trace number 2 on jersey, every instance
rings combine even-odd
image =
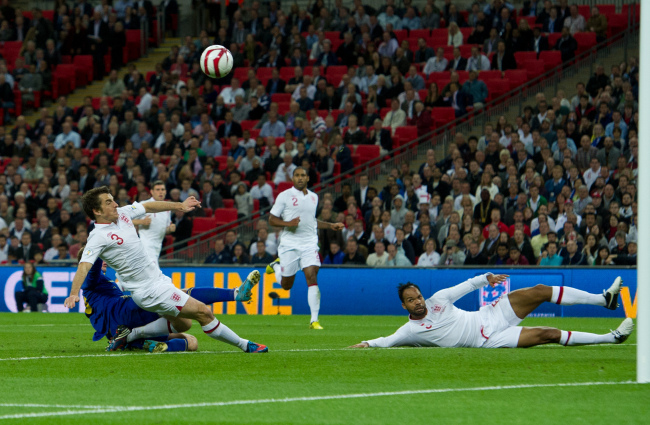
[[[298,206],[298,199],[294,197],[292,199],[293,204],[294,208],[296,206]]]
[[[111,234],[111,239],[117,241],[117,245],[122,245],[124,241],[123,239],[116,234]]]

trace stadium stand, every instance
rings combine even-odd
[[[375,223],[413,265],[425,249],[420,228],[427,216],[441,264],[458,264],[459,252],[470,252],[469,234],[493,261],[497,246],[488,225],[494,208],[500,211],[497,230],[509,225],[505,244],[523,246],[515,230],[524,229],[524,240],[532,239],[541,201],[533,201],[529,211],[510,211],[536,185],[555,224],[569,222],[567,226],[553,228],[563,242],[565,233],[583,248],[593,227],[581,228],[575,213],[567,219],[565,206],[555,199],[572,200],[584,210],[581,186],[586,186],[588,198],[612,202],[592,173],[607,168],[621,213],[598,210],[598,232],[613,251],[619,226],[632,241],[635,218],[633,213],[638,71],[636,58],[606,71],[600,69],[572,94],[540,99],[513,123],[499,121],[478,137],[459,140],[417,173],[424,184],[415,188],[408,162],[405,168],[371,177],[387,186],[376,190],[377,201],[366,195],[329,197],[356,171],[380,167],[396,154],[417,155],[419,145],[460,123],[468,124],[510,97],[525,94],[532,79],[555,78],[581,54],[593,54],[599,42],[632,30],[626,23],[635,20],[639,10],[603,4],[593,8],[557,6],[557,32],[548,33],[550,10],[516,10],[500,1],[453,13],[430,2],[417,8],[408,0],[399,8],[390,0],[378,10],[357,1],[331,10],[318,6],[289,14],[253,2],[250,7],[232,3],[228,10],[231,25],[211,35],[204,31],[172,48],[168,57],[144,77],[134,68],[123,80],[111,77],[101,98],[89,98],[84,105],[67,106],[65,94],[142,55],[138,22],[148,22],[153,12],[97,8],[74,19],[74,10],[57,9],[54,13],[14,11],[13,20],[3,11],[9,30],[0,50],[0,99],[3,119],[16,121],[1,134],[4,195],[0,195],[0,215],[7,224],[8,247],[19,247],[24,229],[39,227],[44,214],[49,220],[48,230],[78,244],[78,229],[87,223],[79,204],[79,195],[93,186],[108,184],[120,205],[149,198],[148,186],[159,178],[166,183],[170,200],[182,200],[191,194],[215,193],[207,208],[191,216],[179,217],[166,256],[188,245],[203,245],[228,228],[236,232],[240,216],[249,221],[265,213],[276,195],[290,186],[288,169],[300,165],[309,167],[310,185],[322,193],[320,217],[346,223],[344,236],[366,241],[368,254],[374,252]],[[234,54],[235,70],[224,79],[210,80],[200,70],[197,60],[210,44],[226,44]],[[57,101],[53,115],[46,110],[32,127],[21,117],[22,107],[38,107],[48,98]],[[44,261],[53,242],[45,238],[34,258],[21,258],[17,249],[6,249],[6,262]],[[104,28],[112,43],[78,46],[81,35]],[[19,31],[40,26],[51,29],[48,37],[17,36]],[[245,197],[235,193],[241,184],[256,200],[252,212]],[[552,185],[554,165],[562,167],[562,178]],[[581,151],[583,138],[589,138],[588,162]],[[489,188],[489,202],[480,203],[482,186]],[[410,248],[394,234],[404,228]],[[619,178],[626,175],[630,188],[620,189]],[[398,194],[406,199],[395,209],[392,203]],[[276,243],[276,233],[269,231],[268,244]],[[535,251],[529,262],[536,263],[541,251]],[[173,31],[179,20],[167,19]],[[25,86],[40,82],[38,91]],[[323,243],[323,255],[328,255],[329,244]],[[61,54],[49,49],[50,39]],[[246,253],[254,254],[245,240]]]

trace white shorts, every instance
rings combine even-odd
[[[481,348],[516,348],[522,328],[518,326],[523,319],[517,317],[510,303],[507,294],[498,300],[493,304],[485,306],[480,309],[481,325],[481,334],[485,340]]]
[[[279,253],[281,272],[282,277],[290,277],[295,275],[298,271],[311,266],[315,266],[320,267],[321,265],[319,254],[319,250],[317,246],[311,248],[302,250],[296,249],[286,251]]]
[[[158,280],[149,286],[132,292],[132,298],[137,305],[145,310],[163,315],[167,315],[176,317],[180,312],[190,297],[184,292],[174,286],[170,278],[160,273]]]

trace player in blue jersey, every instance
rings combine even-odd
[[[194,336],[182,333],[191,327],[191,320],[181,318],[161,318],[158,314],[143,310],[127,295],[120,289],[117,283],[105,276],[106,264],[99,258],[91,268],[82,286],[86,314],[96,332],[93,337],[93,341],[99,341],[105,336],[110,340],[122,332],[129,332],[124,343],[117,346],[110,344],[111,351],[127,348],[134,349],[142,349],[152,352],[177,351],[196,351],[198,342]],[[258,271],[253,271],[239,288],[233,289],[209,288],[191,288],[185,291],[206,304],[217,302],[250,301],[252,288],[259,282],[260,275]]]

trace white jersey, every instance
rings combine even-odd
[[[171,211],[164,211],[166,212],[152,213],[146,213],[144,218],[148,217],[151,218],[151,223],[147,226],[139,225],[139,235],[147,253],[152,255],[153,259],[157,261],[168,226],[171,224]],[[141,203],[143,204],[154,201],[155,199],[151,198]]]
[[[271,210],[271,214],[279,218],[284,221],[290,221],[299,216],[301,221],[297,227],[284,227],[280,236],[280,244],[278,248],[278,253],[282,253],[294,249],[306,250],[317,248],[318,242],[316,212],[318,201],[318,197],[314,192],[307,190],[306,194],[293,187],[280,193],[277,198]]]
[[[144,206],[136,202],[133,204],[117,209],[118,219],[116,223],[104,224],[95,223],[95,228],[90,232],[84,252],[80,261],[93,264],[99,256],[107,265],[115,270],[124,289],[130,291],[141,289],[153,283],[160,274],[158,267],[145,252],[144,248],[132,222],[132,218],[138,218],[145,214]]]
[[[370,347],[418,346],[429,347],[481,347],[489,337],[488,330],[484,329],[485,317],[481,311],[468,312],[455,307],[453,303],[465,295],[488,284],[487,277],[489,273],[468,280],[458,285],[437,292],[430,298],[426,300],[427,314],[423,319],[414,320],[409,317],[409,322],[402,326],[392,335],[367,341]]]

